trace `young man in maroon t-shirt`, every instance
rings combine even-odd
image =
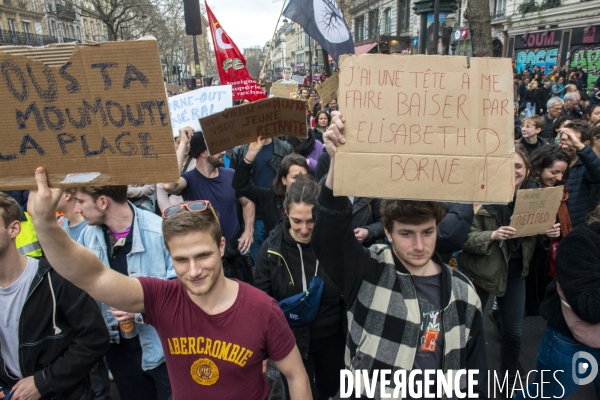
[[[225,278],[221,264],[225,243],[218,221],[210,206],[204,211],[189,211],[184,207],[163,221],[163,232],[165,243],[171,254],[178,280],[168,281],[152,278],[132,278],[105,267],[93,253],[71,240],[56,222],[55,210],[63,190],[49,189],[44,168],[37,168],[36,175],[39,193],[32,192],[33,217],[38,237],[47,258],[57,272],[101,302],[124,311],[144,314],[146,322],[156,327],[164,349],[172,387],[174,400],[206,398],[211,399],[232,399],[265,400],[268,394],[268,385],[262,371],[263,359],[269,357],[286,377],[292,399],[311,399],[309,382],[291,330],[275,300],[247,284]]]

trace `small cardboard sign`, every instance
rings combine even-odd
[[[298,89],[298,84],[292,83],[288,84],[282,83],[274,83],[271,87],[271,94],[273,97],[286,98],[291,98],[293,93],[296,93]]]
[[[216,154],[222,151],[227,150],[239,145],[255,142],[258,136],[265,138],[270,138],[288,135],[303,138],[307,137],[305,102],[300,100],[276,98],[271,98],[231,108],[211,116],[200,119],[207,146],[210,154]]]
[[[513,200],[514,190],[513,85],[510,59],[472,57],[469,62],[466,57],[454,56],[415,55],[407,57],[397,57],[381,54],[355,54],[341,57],[338,103],[345,117],[345,144],[339,147],[335,160],[334,194],[338,195],[389,198],[488,203],[507,203]]]
[[[517,233],[512,237],[520,237],[531,236],[539,234],[544,234],[554,226],[558,210],[563,196],[564,186],[558,186],[539,189],[526,189],[518,191],[514,211],[511,220],[510,226],[516,229]]]
[[[51,186],[113,185],[146,184],[177,181],[179,176],[157,42],[153,40],[112,42],[91,45],[51,46],[38,48],[24,47],[4,47],[0,49],[1,80],[0,85],[0,138],[0,189],[30,189],[36,187],[34,172],[37,166],[45,166]]]
[[[338,71],[316,88],[316,90],[323,105],[327,106],[330,102],[338,97],[339,81],[339,72]]]
[[[232,106],[232,85],[224,85],[222,86],[212,86],[198,89],[175,96],[169,97],[168,102],[173,134],[175,137],[179,135],[179,128],[186,126],[190,126],[196,130],[202,130],[198,119],[215,114]]]

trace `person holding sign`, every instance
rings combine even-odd
[[[248,284],[225,278],[221,259],[225,250],[225,243],[218,220],[210,203],[205,201],[191,202],[165,210],[162,229],[165,244],[169,250],[178,279],[168,281],[150,277],[128,277],[104,266],[93,253],[70,239],[67,234],[56,222],[55,211],[63,190],[49,188],[45,168],[37,168],[35,177],[39,191],[31,193],[31,209],[38,236],[49,261],[61,276],[87,292],[98,301],[128,312],[143,314],[144,321],[155,327],[165,352],[175,400],[216,399],[236,399],[263,400],[267,397],[268,385],[263,373],[263,361],[267,353],[287,379],[292,400],[311,400],[310,386],[292,333],[276,301]]]
[[[501,340],[501,370],[508,373],[510,388],[507,388],[509,394],[517,374],[521,344],[522,324],[525,307],[525,278],[528,274],[529,267],[539,236],[512,238],[516,231],[510,224],[514,208],[514,201],[506,205],[483,205],[475,215],[468,239],[460,256],[461,269],[474,283],[484,310],[491,293],[497,298],[502,333]],[[540,187],[539,183],[527,180],[530,169],[526,150],[518,144],[515,148],[515,196],[519,189],[524,189]],[[560,236],[560,226],[557,224],[545,234],[552,239]]]
[[[560,223],[561,233],[560,237],[553,239],[549,249],[537,246],[530,265],[530,272],[526,279],[526,309],[528,315],[538,315],[539,306],[544,298],[546,288],[550,281],[555,275],[554,263],[558,246],[560,239],[572,230],[570,218],[567,206],[568,195],[566,187],[557,214],[557,222]],[[570,159],[568,155],[562,151],[560,147],[553,145],[547,145],[531,153],[531,176],[533,180],[540,182],[543,187],[565,186],[568,175]]]
[[[344,336],[342,326],[342,313],[339,305],[341,292],[325,271],[313,252],[311,239],[314,222],[312,212],[319,190],[319,186],[312,176],[305,174],[298,177],[290,186],[286,193],[283,208],[286,215],[272,232],[261,248],[257,261],[255,277],[255,286],[277,300],[282,308],[294,335],[311,383],[313,398],[322,400],[335,396],[339,389],[340,370],[344,369]],[[290,299],[296,299],[299,293],[310,293],[304,300],[307,306],[300,312],[286,306]]]
[[[285,156],[281,162],[278,173],[272,183],[271,188],[265,188],[259,187],[252,182],[251,175],[255,160],[265,144],[265,140],[258,137],[257,142],[251,143],[243,163],[239,164],[233,177],[232,186],[237,192],[246,197],[255,204],[255,206],[262,216],[267,237],[279,222],[283,216],[283,203],[285,195],[291,185],[299,176],[308,174],[308,165],[305,158],[297,154],[292,154]]]
[[[332,162],[326,179],[313,210],[315,224],[311,243],[317,259],[343,293],[349,321],[346,345],[346,368],[352,372],[365,369],[371,377],[375,370],[385,369],[409,371],[416,370],[478,370],[477,384],[469,387],[481,397],[487,397],[487,364],[480,301],[473,286],[464,275],[446,265],[435,251],[437,229],[445,214],[442,203],[426,201],[384,200],[381,205],[382,219],[389,245],[374,245],[366,250],[355,236],[352,224],[352,206],[347,196],[335,197],[333,191],[335,175],[342,171],[335,171],[336,162]],[[343,116],[338,112],[333,112],[332,124],[324,135],[327,152],[333,160],[339,148],[345,144]],[[392,395],[393,386],[380,389]],[[425,385],[432,394],[436,388]],[[424,387],[422,380],[414,385]],[[415,393],[411,386],[409,392]]]

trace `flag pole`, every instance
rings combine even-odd
[[[273,40],[277,31],[279,23],[281,19],[281,16],[284,10],[285,6],[287,0],[284,0],[282,8],[280,12],[276,26],[271,39],[268,53],[270,54],[272,48],[273,42]],[[259,81],[263,80],[262,79],[261,77],[264,72],[264,70],[268,59],[265,55],[265,58],[261,71],[259,75]]]

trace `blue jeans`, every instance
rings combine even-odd
[[[262,219],[255,219],[254,227],[253,242],[250,249],[250,254],[253,260],[256,262],[261,247],[267,237],[267,233]]]
[[[573,381],[573,358],[575,354],[580,351],[584,351],[590,354],[595,358],[597,363],[600,362],[600,349],[593,349],[563,335],[549,325],[548,324],[539,349],[536,368],[538,372],[535,381],[528,386],[524,397],[523,392],[519,392],[515,399],[541,398],[540,387],[541,375],[539,371],[548,370],[553,372],[544,372],[544,377],[543,394],[545,398],[567,399],[577,388],[578,384]],[[598,400],[600,398],[600,374],[599,372],[594,381]],[[588,376],[580,376],[578,373],[577,377],[584,378]],[[554,372],[560,370],[564,372]]]

